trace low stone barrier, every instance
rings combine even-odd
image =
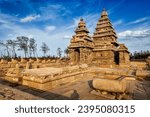
[[[105,79],[101,79],[99,78],[93,79],[92,83],[94,90],[91,91],[91,95],[92,94],[103,97],[110,99],[132,99],[132,96],[136,87],[136,82],[137,84],[136,77],[132,77],[128,76],[129,77],[116,78],[115,80],[109,79],[107,79],[107,75]]]
[[[142,78],[150,78],[150,71],[144,70],[137,70],[136,72],[136,76]]]
[[[99,79],[97,78],[93,80],[93,86],[96,90],[97,89],[104,91],[113,92],[124,93],[126,89],[126,84],[122,79],[121,81],[117,80],[103,79]]]

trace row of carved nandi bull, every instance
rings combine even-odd
[[[77,80],[83,76],[86,70],[87,66],[88,65],[79,65],[73,66],[67,65],[67,60],[59,59],[53,60],[51,61],[47,59],[48,60],[41,60],[39,59],[35,60],[31,59],[27,60],[24,59],[19,62],[15,60],[10,61],[13,62],[10,64],[14,63],[14,66],[8,69],[4,77],[2,77],[6,80],[16,84],[25,85],[30,87],[39,89],[43,90],[47,90],[63,84],[65,84],[69,82],[73,82]],[[54,64],[51,64],[52,63]]]
[[[2,77],[6,75],[8,73],[6,72],[12,71],[12,69],[22,70],[25,69],[43,68],[44,67],[57,67],[64,66],[68,64],[68,60],[66,59],[60,59],[54,58],[56,59],[46,58],[29,58],[31,59],[26,58],[23,58],[19,59],[9,59],[11,60],[4,59],[0,59],[0,76]]]
[[[52,59],[54,60],[46,59],[24,59],[18,60],[12,59],[11,61],[1,60],[1,64],[8,66],[4,75],[3,79],[9,81],[13,83],[24,85],[31,87],[40,89],[45,90],[50,89],[55,86],[64,84],[68,82],[72,82],[77,80],[83,76],[86,70],[87,66],[88,65],[79,65],[73,66],[68,64],[68,60],[64,59]]]

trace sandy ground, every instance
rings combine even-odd
[[[61,84],[63,85],[56,88],[52,89],[49,91],[44,91],[36,89],[31,88],[29,87],[18,85],[13,84],[5,81],[4,80],[0,80],[0,99],[11,99],[18,100],[16,99],[25,100],[35,100],[39,99],[54,100],[68,100],[72,99],[79,100],[77,99],[86,100],[94,100],[107,99],[105,98],[90,94],[89,91],[93,90],[89,87],[88,81],[92,79],[88,79],[84,78],[81,80],[77,81],[73,83],[67,84]],[[10,96],[7,96],[8,95]]]
[[[82,79],[72,83],[63,84],[60,86],[56,88],[52,89],[48,91],[44,91],[24,86],[13,84],[8,82],[1,79],[0,82],[0,99],[3,100],[3,99],[10,100],[68,100],[72,99],[79,100],[77,99],[86,100],[99,100],[108,99],[106,98],[90,94],[89,92],[93,89],[89,87],[89,81],[93,80],[92,79],[84,78]],[[131,97],[136,100],[139,100],[150,99],[150,80],[149,79],[145,80],[137,81],[135,89],[133,89],[133,94]]]

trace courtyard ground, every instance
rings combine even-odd
[[[19,85],[8,82],[1,79],[0,82],[0,99],[13,100],[68,100],[72,99],[79,100],[77,99],[84,100],[98,100],[109,99],[99,96],[98,96],[91,94],[90,93],[91,90],[89,81],[93,80],[88,78],[84,78],[82,79],[72,83],[64,84],[56,88],[52,89],[48,91],[44,91],[36,89],[31,88],[26,86]],[[136,88],[135,86],[134,92],[132,96],[133,99],[141,100],[144,99],[150,99],[150,82],[147,78],[146,80],[141,80],[137,81]]]

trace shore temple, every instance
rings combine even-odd
[[[83,19],[81,18],[75,31],[75,35],[72,38],[68,47],[69,51],[69,57],[72,64],[78,64],[83,63],[90,64],[98,66],[104,66],[123,65],[127,65],[129,62],[129,52],[127,47],[123,44],[118,43],[116,33],[110,21],[106,10],[104,8],[98,21],[96,26],[95,31],[92,37],[88,35],[89,32]]]

